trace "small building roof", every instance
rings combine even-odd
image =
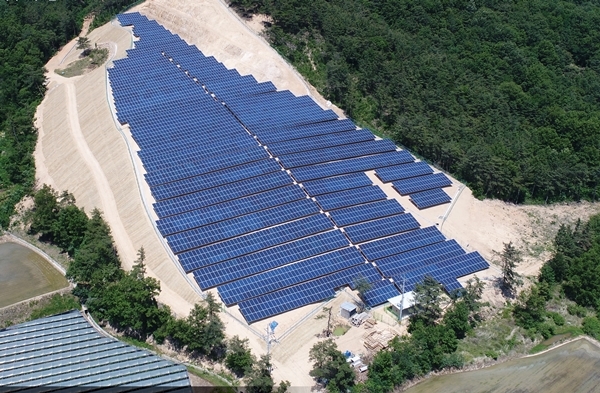
[[[43,318],[13,326],[0,330],[0,386],[17,388],[34,387],[43,390],[43,386],[51,385],[57,387],[83,386],[108,387],[139,387],[150,388],[157,392],[163,390],[189,388],[190,383],[186,368],[146,351],[131,346],[112,338],[105,337],[92,327],[77,310]]]
[[[414,306],[415,302],[414,296],[414,292],[410,291],[411,292],[405,292],[404,295],[399,295],[395,297],[388,299],[388,302],[392,304],[400,309],[403,301],[403,305],[402,309],[404,310]]]
[[[357,308],[357,306],[349,302],[345,302],[341,304],[341,308],[347,311],[351,312],[356,310]]]

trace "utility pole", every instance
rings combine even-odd
[[[326,336],[329,337],[330,337],[331,332],[330,325],[331,317],[332,307],[329,307],[328,318],[327,329]]]
[[[402,322],[402,318],[404,302],[405,287],[406,279],[403,275],[402,287],[402,291],[400,307],[399,314],[399,323],[401,326]]]

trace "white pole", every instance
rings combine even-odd
[[[401,301],[399,315],[399,323],[401,326],[402,322],[402,318],[404,301],[405,285],[405,277],[403,277],[402,290]]]

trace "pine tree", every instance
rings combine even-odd
[[[517,265],[522,262],[521,252],[510,242],[508,243],[504,243],[504,247],[503,251],[500,255],[502,272],[502,287],[508,294],[513,295],[517,287],[522,283],[519,275],[515,270]]]

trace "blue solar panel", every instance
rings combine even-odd
[[[260,251],[208,266],[194,271],[194,276],[197,282],[202,289],[210,288],[219,285],[241,278],[300,260],[348,246],[349,242],[340,230],[334,230],[303,238]]]
[[[366,186],[359,188],[321,195],[316,197],[318,204],[326,211],[342,208],[349,206],[380,200],[383,200],[387,198],[386,194],[377,186]]]
[[[419,227],[418,223],[394,200],[388,200],[382,190],[374,186],[364,172],[374,170],[381,179],[392,182],[400,192],[410,191],[414,204],[432,203],[432,193],[415,194],[423,191],[444,187],[448,181],[424,163],[415,163],[411,153],[399,151],[391,141],[376,140],[369,130],[357,130],[351,120],[338,120],[334,111],[321,109],[309,96],[297,97],[289,91],[277,91],[271,82],[258,83],[252,75],[242,76],[172,34],[154,21],[136,13],[118,16],[123,24],[132,23],[134,35],[140,38],[124,59],[115,60],[108,74],[118,120],[128,127],[140,150],[138,154],[147,172],[145,176],[155,200],[154,209],[159,218],[157,225],[186,272],[191,272],[202,289],[217,287],[227,303],[238,302],[243,316],[250,322],[331,297],[335,288],[350,285],[361,275],[374,284],[370,304],[377,304],[393,292],[394,285],[382,279],[382,274],[373,265],[364,263],[363,255],[389,269],[386,274],[408,276],[410,286],[425,273],[433,273],[448,289],[456,286],[456,276],[486,263],[478,259],[453,260],[463,249],[436,249],[436,253],[409,254],[445,240],[438,231],[429,228],[396,235]],[[391,265],[401,254],[407,260],[403,266]],[[349,239],[361,245],[361,251],[349,247]],[[305,196],[304,191],[317,200],[319,206]],[[333,222],[344,229],[333,230]],[[318,214],[319,207],[330,215]],[[294,179],[303,185],[294,185]]]
[[[272,129],[263,129],[258,131],[257,135],[260,141],[268,145],[271,143],[284,141],[301,139],[314,136],[330,134],[330,133],[348,131],[356,129],[356,126],[349,119],[337,120],[338,119],[329,121],[298,126],[296,127],[287,127],[282,129],[275,127]]]
[[[418,222],[409,214],[402,214],[345,227],[345,232],[353,243],[361,243],[370,240],[419,228]]]
[[[172,215],[178,214],[234,199],[292,184],[290,177],[284,171],[278,172],[240,181],[230,185],[225,185],[189,194],[166,200],[160,201],[154,204],[154,208],[158,216],[161,218]]]
[[[419,209],[423,209],[434,206],[450,202],[451,198],[441,189],[435,187],[434,189],[413,194],[411,194],[410,199]]]
[[[377,169],[376,172],[377,176],[384,182],[390,182],[433,173],[432,169],[427,163],[420,161],[421,162],[416,162],[404,164],[400,165]]]
[[[378,268],[383,272],[385,276],[393,276],[399,273],[410,271],[428,264],[435,263],[436,260],[465,254],[464,250],[453,240],[449,240],[403,253],[390,256],[377,261]]]
[[[332,161],[364,156],[377,153],[392,152],[396,150],[396,146],[389,140],[374,140],[370,141],[362,142],[342,146],[338,146],[290,154],[280,155],[279,160],[286,169],[311,165]]]
[[[296,185],[292,185],[283,187],[225,202],[198,209],[172,216],[166,217],[157,221],[158,228],[163,236],[169,235],[238,216],[262,210],[289,202],[306,198],[305,193]]]
[[[391,282],[387,280],[383,280],[372,284],[371,288],[365,292],[364,297],[365,301],[369,306],[374,307],[384,303],[389,299],[393,298],[400,295],[401,293],[397,287]]]
[[[231,305],[255,297],[306,281],[330,274],[340,270],[364,263],[366,262],[356,248],[350,247],[343,249],[271,270],[230,283],[218,287],[219,294],[226,305]]]
[[[183,232],[168,236],[167,239],[170,246],[174,253],[178,253],[227,239],[247,233],[296,219],[319,213],[319,209],[313,201],[307,199],[303,199],[260,211],[218,222]]]
[[[341,227],[366,221],[398,214],[404,212],[403,207],[395,200],[385,200],[336,210],[329,213],[336,225]]]
[[[243,255],[317,233],[326,231],[333,228],[332,222],[323,214],[319,214],[256,232],[252,233],[183,253],[179,255],[179,259],[184,269],[188,272],[196,269]]]
[[[437,228],[432,226],[385,238],[362,244],[360,248],[369,261],[374,261],[386,257],[444,241],[446,239]]]
[[[268,158],[269,156],[265,150],[260,148],[256,144],[256,148],[253,148],[241,151],[235,151],[228,154],[223,154],[224,148],[219,146],[218,150],[221,154],[220,155],[207,157],[207,153],[206,148],[201,151],[195,151],[195,156],[189,157],[184,154],[176,155],[171,152],[155,157],[142,155],[142,152],[153,151],[148,149],[141,150],[140,155],[145,167],[150,171],[145,177],[150,186],[154,186],[184,178],[209,173],[215,170],[220,170],[242,164]],[[162,165],[162,167],[156,168],[160,164],[165,162],[165,157],[168,157],[171,165]],[[176,161],[181,157],[182,161]]]
[[[411,154],[404,150],[399,151],[377,154],[370,156],[349,159],[340,161],[318,164],[305,167],[296,168],[292,170],[292,174],[297,181],[301,182],[339,175],[358,172],[362,172],[388,166],[415,161]]]
[[[351,174],[338,176],[305,182],[302,185],[310,196],[314,196],[365,186],[374,184],[372,182],[365,173],[353,173]]]
[[[311,281],[300,284],[277,291],[239,303],[240,311],[248,322],[251,323],[303,306],[333,297],[334,293],[333,288],[339,288],[346,285],[350,285],[361,277],[370,282],[380,281],[380,276],[372,265],[368,264],[364,264],[349,269]]]
[[[152,193],[156,200],[158,201],[183,195],[242,180],[274,172],[281,171],[280,166],[272,160],[267,159],[246,164],[223,170],[184,179],[156,186],[151,188]]]
[[[422,282],[425,276],[430,276],[441,282],[451,282],[450,288],[455,289],[456,287],[451,278],[459,277],[479,271],[489,267],[488,263],[476,252],[465,254],[447,258],[436,264],[427,265],[404,274],[405,284],[405,290],[409,291],[413,290],[416,284]]]
[[[435,188],[450,186],[453,183],[442,173],[437,173],[435,174],[427,175],[398,181],[393,183],[394,188],[402,195],[411,194]]]
[[[296,153],[306,151],[335,146],[346,145],[354,143],[374,140],[374,136],[369,130],[355,130],[353,131],[348,131],[309,137],[297,140],[269,143],[268,148],[271,153],[276,156],[284,154]]]

